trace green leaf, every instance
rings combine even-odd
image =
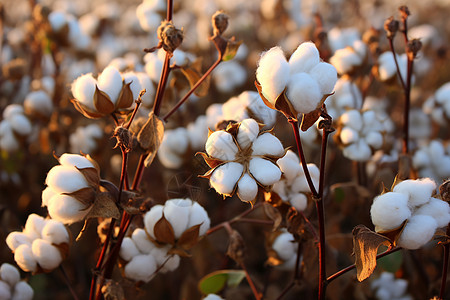
[[[345,191],[341,188],[336,188],[334,191],[334,198],[336,202],[337,203],[339,204],[343,202],[345,198]]]
[[[198,287],[201,292],[206,295],[209,294],[214,293],[214,294],[219,292],[226,287],[237,287],[245,277],[245,272],[242,270],[219,270],[211,273],[203,277],[200,281]]]

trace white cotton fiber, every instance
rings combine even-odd
[[[144,60],[146,63],[144,67],[145,71],[150,78],[153,82],[158,82],[161,75],[162,70],[163,66],[163,62],[159,59],[155,53],[149,53],[144,56]]]
[[[14,251],[21,245],[24,244],[31,245],[32,240],[31,240],[29,236],[22,232],[14,231],[9,234],[8,235],[6,239],[6,243],[11,250]]]
[[[393,192],[403,193],[409,198],[408,205],[412,207],[418,206],[427,203],[430,199],[433,193],[436,189],[436,184],[432,179],[428,178],[424,178],[419,180],[406,180],[399,183],[393,188]]]
[[[357,110],[352,109],[344,113],[339,119],[339,120],[342,124],[352,128],[356,130],[356,131],[360,131],[362,128],[364,123],[360,112]]]
[[[76,99],[81,103],[91,109],[96,110],[94,105],[93,98],[95,93],[97,82],[93,77],[92,73],[88,73],[79,77],[72,83],[71,87],[71,91],[75,99]]]
[[[154,227],[157,222],[161,219],[163,212],[164,205],[154,205],[144,216],[144,221],[145,229],[149,235],[153,238],[155,238],[154,231]]]
[[[32,130],[32,125],[28,118],[24,115],[19,114],[15,114],[9,118],[9,121],[12,129],[18,134],[25,136],[30,134]]]
[[[168,256],[166,256],[164,260],[165,264],[164,265],[161,269],[161,272],[164,273],[171,271],[174,271],[179,266],[180,262],[180,256],[176,255],[174,255],[171,257],[166,261],[166,260]]]
[[[396,67],[393,54],[389,51],[388,51],[381,54],[378,59],[379,69],[378,68],[379,75],[381,80],[385,81],[391,78],[395,75],[396,75]],[[399,67],[402,68],[402,67],[399,63]]]
[[[383,144],[383,137],[381,133],[377,131],[371,131],[366,135],[364,139],[367,144],[372,147],[376,149],[379,149]]]
[[[290,70],[291,74],[303,72],[308,72],[314,68],[320,61],[319,52],[314,43],[310,42],[306,42],[299,45],[298,47],[291,56],[289,60]]]
[[[210,179],[210,184],[217,192],[221,194],[228,195],[232,193],[235,187],[237,182],[241,176],[244,169],[243,165],[235,162],[229,162],[215,169]]]
[[[344,145],[354,143],[358,141],[360,137],[357,131],[350,127],[344,127],[341,131],[339,136],[341,141]]]
[[[33,298],[34,294],[34,292],[30,285],[24,281],[21,281],[17,283],[14,288],[14,295],[11,300],[30,300]]]
[[[279,47],[274,47],[269,50],[261,55],[256,72],[256,77],[258,81],[262,87],[262,92],[266,99],[272,103],[274,103],[277,97],[282,93],[285,88],[289,78],[289,65],[285,57],[283,50]]]
[[[259,157],[255,157],[250,160],[249,166],[249,170],[253,177],[260,183],[265,186],[271,185],[280,180],[281,176],[281,172],[279,168],[275,164],[268,160]]]
[[[432,217],[436,220],[438,228],[445,227],[450,223],[450,207],[448,203],[439,199],[435,198],[431,198],[429,202],[418,208],[415,212],[415,214],[420,215],[428,215]]]
[[[207,211],[197,202],[193,201],[193,203],[191,207],[190,208],[189,219],[188,223],[187,228],[191,228],[191,227],[196,225],[201,224],[199,232],[199,236],[203,236],[210,227],[210,220]]]
[[[300,170],[299,176],[295,179],[292,185],[292,190],[298,192],[310,192],[310,189],[308,184],[302,167]],[[316,190],[318,190],[320,175],[320,171],[316,165],[312,163],[308,164],[307,163],[307,167],[312,180],[312,182]]]
[[[11,299],[11,288],[6,282],[0,281],[0,299],[3,300],[7,300]]]
[[[149,239],[145,230],[141,228],[138,228],[133,231],[131,238],[139,252],[146,254],[149,254],[156,246],[156,245],[152,243]]]
[[[398,227],[407,219],[411,216],[411,212],[408,206],[408,196],[401,193],[389,192],[384,194],[380,195],[375,198],[370,210],[371,218],[373,223],[376,227],[377,231],[382,231],[394,229]]]
[[[48,15],[48,19],[50,24],[53,31],[59,31],[63,26],[67,24],[67,17],[65,13],[57,11],[53,11]]]
[[[131,261],[125,266],[124,271],[125,277],[133,280],[147,282],[151,279],[152,274],[156,271],[157,267],[156,262],[152,255],[140,255],[133,257]]]
[[[3,114],[3,118],[8,120],[13,116],[18,114],[20,115],[24,114],[24,107],[18,104],[10,104],[4,109]]]
[[[314,67],[313,67],[309,73],[313,79],[315,79],[319,85],[322,94],[324,95],[332,93],[337,80],[337,73],[336,69],[333,65],[324,62],[320,62]]]
[[[242,201],[246,201],[246,202],[254,200],[256,198],[258,190],[258,186],[255,180],[247,173],[246,172],[238,182],[238,187],[237,192],[238,196]]]
[[[15,261],[20,268],[26,272],[32,272],[36,271],[37,267],[37,264],[36,259],[32,252],[31,245],[27,244],[23,244],[21,245],[15,249],[14,256]]]
[[[368,145],[364,140],[360,140],[343,149],[343,155],[348,158],[353,160],[360,161],[365,161],[369,160],[372,155],[372,151]]]
[[[49,187],[48,187],[44,189],[42,193],[42,206],[48,206],[48,203],[51,198],[52,197],[58,194],[56,191]]]
[[[165,149],[168,148],[161,145],[157,153],[158,157],[159,160],[164,167],[172,169],[176,169],[180,168],[183,164],[184,161],[182,157],[177,153],[171,152],[171,149]]]
[[[121,258],[125,260],[125,261],[129,261],[134,257],[140,254],[140,252],[136,246],[132,238],[128,237],[125,237],[122,242],[119,254]]]
[[[238,148],[234,141],[232,136],[228,132],[222,131],[216,131],[210,135],[206,143],[205,148],[208,155],[215,158],[226,161],[234,160],[235,156],[238,151]]]
[[[283,173],[284,177],[290,181],[294,179],[300,171],[301,166],[299,160],[297,156],[292,150],[288,150],[285,156],[277,160],[277,164],[280,168],[280,169]]]
[[[133,100],[137,100],[137,99],[142,88],[141,84],[138,77],[136,73],[132,72],[128,72],[123,74],[124,83],[127,84],[131,83],[130,86],[132,93]]]
[[[142,102],[144,106],[149,107],[153,102],[155,94],[155,88],[150,78],[147,74],[142,72],[138,72],[137,75],[138,78],[141,86],[141,88],[146,90],[145,94],[141,97]]]
[[[46,223],[42,230],[41,234],[43,239],[53,244],[57,245],[63,243],[68,243],[69,241],[69,235],[67,230],[63,223],[57,221],[52,219],[48,219],[50,220],[46,220]]]
[[[24,101],[24,107],[27,112],[37,112],[43,115],[48,117],[51,115],[53,108],[52,100],[48,94],[42,90],[38,90],[30,93],[27,95]]]
[[[27,219],[23,233],[27,234],[31,239],[40,238],[41,236],[41,232],[46,223],[46,220],[42,217],[36,214],[30,214]]]
[[[296,73],[290,77],[288,84],[287,93],[286,93],[289,100],[293,106],[296,111],[300,113],[308,113],[316,109],[320,102],[323,96],[319,85],[316,80],[312,78],[309,74],[305,73]]]
[[[284,232],[277,237],[272,245],[273,250],[275,250],[279,258],[283,260],[289,260],[292,256],[296,255],[298,245],[299,244],[294,242],[294,238],[292,234],[288,232]]]
[[[57,192],[60,193],[70,193],[89,186],[84,176],[75,167],[69,166],[57,165],[50,170],[46,178],[46,184]],[[68,177],[71,180],[67,180]]]
[[[54,269],[59,266],[62,261],[62,257],[60,251],[49,242],[41,239],[36,239],[32,244],[32,252],[39,266],[45,270],[50,270]]]
[[[164,215],[167,221],[171,224],[175,234],[175,238],[179,238],[182,234],[187,228],[189,218],[189,214],[190,208],[192,204],[192,201],[188,199],[172,199],[165,202],[164,210]]]
[[[74,154],[64,153],[59,159],[60,164],[64,166],[71,166],[79,168],[77,169],[89,168],[93,168],[95,167],[91,161],[85,157],[81,155]]]
[[[253,119],[245,119],[240,123],[237,135],[237,141],[239,145],[242,150],[246,149],[251,145],[258,135],[259,133],[259,124]]]
[[[65,224],[69,224],[83,220],[84,218],[89,212],[92,206],[86,207],[86,205],[77,200],[73,197],[66,195],[62,194],[58,194],[50,199],[47,206],[49,214],[52,218],[57,220]]]
[[[307,198],[305,194],[301,193],[298,193],[290,195],[289,200],[290,204],[298,211],[303,211],[306,209],[307,205]]]
[[[1,122],[7,126],[3,126],[3,130],[0,135],[0,149],[4,150],[8,152],[13,152],[19,149],[19,143],[14,134],[10,125],[10,123],[5,120]],[[5,127],[7,127],[6,131]]]
[[[268,132],[267,132],[257,137],[252,146],[253,151],[252,154],[254,156],[261,155],[278,156],[282,156],[284,153],[284,149],[279,139],[274,135]]]
[[[0,277],[1,281],[5,282],[12,286],[16,285],[20,280],[20,274],[16,267],[12,265],[7,263],[3,263],[0,268]]]
[[[115,68],[111,66],[107,66],[103,71],[98,77],[98,83],[97,85],[99,89],[107,94],[110,98],[113,104],[116,104],[119,95],[122,88],[122,77],[119,71]]]
[[[424,215],[414,215],[409,219],[407,224],[402,232],[398,241],[398,246],[408,249],[412,250],[417,249],[421,247],[431,240],[437,228],[437,224],[434,218],[430,216]]]
[[[351,71],[357,66],[361,65],[362,61],[362,58],[351,48],[344,48],[336,51],[334,55],[330,58],[330,63],[335,67],[336,67],[338,73],[342,75],[343,75]]]

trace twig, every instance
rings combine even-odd
[[[447,242],[443,247],[444,247],[444,254],[442,272],[441,285],[440,290],[439,299],[442,300],[444,299],[446,286],[447,280],[448,267],[450,252],[450,243]],[[447,237],[449,237],[450,235],[450,224],[448,224],[446,232]]]
[[[61,264],[59,268],[62,274],[62,276],[65,282],[69,289],[72,296],[75,300],[79,300],[79,299],[72,286],[72,284],[71,284],[67,274],[63,266]]]
[[[392,38],[388,38],[390,49],[393,55],[397,73],[398,76],[403,89],[406,90],[406,86],[401,74],[401,73],[397,59],[396,53],[394,47],[393,40]]]
[[[240,264],[240,265],[243,270],[244,270],[247,281],[251,288],[253,294],[256,300],[260,300],[262,299],[262,295],[261,294],[256,287],[245,265],[242,261]]]

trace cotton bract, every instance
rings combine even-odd
[[[33,298],[34,292],[30,285],[26,282],[20,280],[20,274],[16,267],[12,265],[7,263],[3,263],[0,268],[0,299],[10,300],[8,299],[17,300],[30,300]]]
[[[278,181],[281,177],[281,172],[279,167],[275,163],[276,159],[283,157],[285,152],[281,143],[276,137],[269,132],[260,132],[260,126],[254,119],[246,119],[241,122],[236,124],[230,124],[226,130],[221,130],[213,132],[209,137],[206,143],[206,154],[204,154],[205,161],[213,168],[203,176],[209,178],[211,186],[220,194],[227,196],[232,196],[235,192],[242,201],[251,201],[256,198],[258,191],[257,185],[265,188],[269,187]]]
[[[30,214],[22,232],[13,232],[8,235],[6,239],[7,246],[14,252],[14,259],[21,269],[27,272],[48,272],[59,266],[63,259],[67,254],[63,249],[67,247],[59,247],[69,243],[69,234],[63,223],[50,219],[45,219],[35,214]]]

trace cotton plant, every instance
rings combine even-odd
[[[147,74],[153,82],[158,83],[162,70],[166,52],[162,49],[151,53],[147,53],[144,57],[144,69]],[[194,61],[195,57],[191,54],[183,51],[179,49],[175,49],[171,58],[171,64],[176,66],[183,67],[187,66],[191,61]]]
[[[349,46],[353,46],[356,42],[361,40],[361,35],[358,29],[353,27],[342,28],[334,27],[328,31],[327,36],[328,41],[331,49],[334,54],[338,49],[343,49]]]
[[[68,254],[70,240],[68,231],[62,222],[52,219],[47,219],[35,214],[30,214],[25,224],[23,231],[16,231],[12,232],[7,236],[6,241],[8,246],[14,254],[15,261],[20,268],[26,272],[38,273],[51,271],[59,266]]]
[[[306,42],[299,45],[287,62],[283,50],[279,47],[274,47],[262,54],[256,71],[257,87],[266,104],[270,107],[276,109],[281,109],[285,115],[296,118],[299,113],[307,114],[321,107],[326,98],[331,94],[337,80],[337,70],[330,64],[320,61],[319,52],[313,42]]]
[[[70,150],[73,153],[79,153],[90,154],[94,152],[99,147],[99,142],[103,136],[104,133],[102,128],[98,124],[94,123],[86,126],[81,126],[76,128],[75,132],[74,132],[69,136]]]
[[[395,62],[393,53],[390,51],[386,51],[381,54],[378,58],[378,75],[381,81],[385,82],[390,81],[395,78],[396,78],[397,74],[397,70]],[[395,54],[399,68],[402,79],[405,81],[407,77],[407,54]]]
[[[372,221],[375,226],[375,230],[382,233],[398,229],[405,225],[396,242],[397,245],[406,249],[417,249],[422,247],[432,239],[437,229],[447,226],[450,221],[450,207],[448,203],[440,199],[433,196],[436,190],[436,184],[430,177],[416,180],[404,180],[394,186],[391,192],[387,192],[374,198],[370,212]]]
[[[285,151],[280,141],[271,132],[261,131],[261,125],[257,123],[254,119],[246,119],[238,123],[230,123],[225,130],[218,130],[210,134],[205,146],[206,152],[202,154],[206,162],[211,168],[203,177],[208,178],[211,186],[220,194],[224,196],[231,196],[235,194],[244,202],[253,202],[258,194],[259,186],[267,190],[275,183],[280,180],[282,174],[279,166],[274,162],[285,155]]]
[[[349,109],[361,109],[363,101],[361,92],[357,85],[347,78],[345,77],[340,77],[337,81],[334,89],[335,93],[329,96],[326,103],[327,107],[327,113],[335,120],[336,120]]]
[[[288,203],[298,211],[304,211],[307,206],[308,195],[310,195],[310,190],[303,169],[300,164],[299,158],[292,150],[288,150],[285,156],[277,160],[277,164],[280,168],[283,174],[281,180],[277,182],[273,185],[272,192],[277,194],[283,201]],[[318,168],[315,164],[310,163],[307,166],[315,188],[318,189],[320,172]]]
[[[0,150],[3,150],[7,152],[13,152],[19,150],[21,144],[21,140],[25,140],[28,136],[32,134],[33,129],[32,124],[28,117],[25,114],[23,106],[18,104],[9,104],[3,111],[3,119],[0,123]]]
[[[448,147],[446,148],[442,141],[438,140],[431,140],[430,142],[422,145],[414,152],[412,159],[413,166],[418,172],[420,177],[428,177],[433,178],[437,182],[447,179],[450,175],[450,148]]]
[[[389,272],[382,272],[378,278],[372,281],[370,285],[372,289],[375,293],[376,300],[412,300],[413,298],[407,292],[408,283],[407,280],[400,278],[395,278],[394,274]]]
[[[368,161],[371,157],[374,150],[380,149],[383,145],[385,140],[384,136],[390,132],[385,123],[387,121],[371,110],[365,111],[353,110],[349,110],[341,116],[338,121],[339,125],[335,137],[336,141],[341,145],[344,156],[352,160],[359,161]]]
[[[438,124],[444,126],[448,124],[450,119],[450,82],[447,82],[437,89],[433,96],[429,97],[423,104],[423,109],[427,114],[431,116],[432,120]]]
[[[293,270],[295,267],[297,259],[297,250],[299,246],[299,243],[295,241],[293,234],[289,232],[284,228],[270,235],[268,239],[268,255],[269,257],[267,263],[281,270]]]
[[[34,297],[34,292],[30,285],[25,281],[20,279],[20,274],[16,267],[12,265],[7,263],[3,263],[0,267],[0,299],[9,300],[30,300]]]
[[[336,50],[334,54],[330,59],[330,63],[337,69],[338,74],[342,75],[349,74],[353,74],[358,68],[362,66],[367,54],[367,47],[365,43],[360,40],[355,40],[352,45],[341,49]]]
[[[65,153],[58,158],[60,165],[53,167],[48,173],[45,182],[47,186],[42,193],[42,206],[47,207],[50,217],[65,224],[69,224],[84,220],[92,208],[98,192],[99,192],[99,171],[97,163],[87,156]]]

